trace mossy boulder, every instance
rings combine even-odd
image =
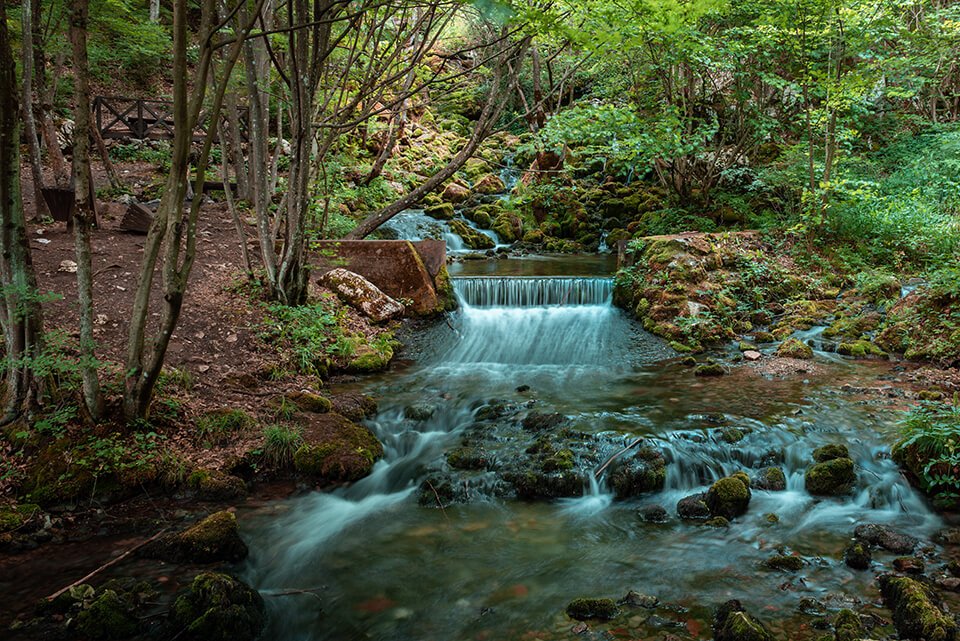
[[[955,641],[958,637],[958,630],[956,622],[941,611],[935,604],[931,594],[923,584],[911,578],[882,575],[878,580],[885,605],[891,610],[895,627],[901,638],[908,639],[922,639],[926,641]]]
[[[187,485],[200,500],[219,501],[229,500],[244,497],[247,493],[247,487],[242,479],[219,470],[205,469],[201,468],[193,471],[188,478]]]
[[[885,357],[887,353],[870,341],[866,340],[856,340],[858,341],[840,343],[837,348],[837,353],[842,355],[849,356],[856,358],[881,357]]]
[[[865,631],[859,616],[851,610],[847,609],[843,609],[838,613],[834,623],[834,630],[835,632],[834,641],[858,641],[864,638]]]
[[[453,220],[449,223],[452,231],[460,237],[468,248],[476,250],[492,249],[496,244],[492,238],[473,228],[461,220]]]
[[[205,572],[196,577],[187,591],[177,598],[171,612],[171,620],[174,627],[180,630],[177,637],[186,641],[253,641],[258,638],[265,624],[265,606],[262,598],[256,591],[233,577],[219,573]]]
[[[454,204],[447,202],[437,204],[428,206],[424,209],[424,213],[428,216],[437,220],[444,220],[448,221],[453,219],[455,214]]]
[[[836,496],[846,494],[850,492],[856,480],[856,475],[853,461],[849,458],[835,458],[812,466],[805,472],[805,487],[810,494],[821,496]]]
[[[787,338],[778,348],[776,354],[780,357],[803,359],[811,359],[813,356],[813,349],[796,338]]]
[[[375,398],[363,394],[355,393],[346,393],[336,395],[332,401],[332,409],[339,415],[351,421],[357,422],[375,416],[378,410],[378,404]]]
[[[332,402],[327,398],[316,393],[305,390],[287,392],[284,397],[301,411],[316,413],[325,413],[331,411],[332,407]]]
[[[542,464],[526,470],[509,472],[504,474],[504,479],[513,485],[518,498],[524,500],[539,500],[582,496],[586,479],[577,471],[570,469],[563,469],[547,470]]]
[[[831,460],[842,458],[850,458],[849,452],[847,446],[842,444],[828,444],[814,450],[812,455],[815,462],[822,463]]]
[[[706,502],[706,493],[698,493],[680,499],[677,504],[677,512],[679,517],[686,520],[706,520],[710,518],[711,512]]]
[[[646,493],[659,491],[663,489],[666,477],[666,462],[661,452],[653,448],[643,447],[638,450],[636,454],[628,458],[622,456],[618,464],[609,474],[609,482],[618,498],[626,498],[640,495]]]
[[[308,442],[298,448],[294,455],[294,466],[298,473],[311,477],[331,481],[354,481],[366,476],[371,472],[375,462],[383,456],[383,446],[368,428],[348,420],[341,418],[337,420],[334,433],[321,442]]]
[[[782,491],[786,489],[786,478],[784,473],[781,468],[774,466],[763,469],[752,484],[758,489],[772,491]]]
[[[481,447],[467,446],[461,446],[447,453],[446,458],[448,465],[452,468],[460,470],[482,470],[487,468],[490,463],[490,458],[486,451]]]
[[[694,370],[694,375],[700,377],[712,377],[724,375],[726,372],[723,366],[718,363],[706,363],[697,365]]]
[[[567,422],[567,417],[559,413],[550,413],[532,412],[522,419],[521,425],[524,430],[534,432],[547,432],[552,431]]]
[[[471,194],[470,189],[457,183],[451,183],[445,187],[445,188],[441,194],[441,199],[448,203],[461,203],[469,199]]]
[[[614,600],[609,598],[577,598],[570,602],[566,608],[566,613],[570,618],[581,621],[590,620],[610,620],[616,618],[619,613],[619,608]]]
[[[237,562],[248,555],[248,548],[239,535],[237,520],[234,513],[222,510],[207,517],[180,533],[164,535],[143,548],[141,554],[149,558],[156,558],[170,562],[187,563]]]
[[[4,532],[19,529],[33,517],[41,513],[40,507],[35,504],[20,504],[0,507],[0,532]]]
[[[715,611],[712,625],[715,641],[774,641],[774,638],[760,621],[748,614],[738,600],[731,600],[718,607]]]
[[[137,634],[139,627],[138,620],[131,610],[130,604],[125,601],[112,589],[102,590],[89,606],[81,610],[76,616],[75,629],[82,637],[99,640],[125,639]]]
[[[491,226],[491,228],[497,235],[502,243],[513,243],[523,238],[524,232],[522,220],[516,215],[508,212],[505,212],[498,215]]]
[[[729,520],[746,513],[751,497],[751,492],[748,484],[743,479],[736,476],[731,476],[716,481],[706,493],[705,502],[712,516],[721,516]]]
[[[356,347],[350,358],[347,368],[348,370],[361,373],[367,373],[379,371],[386,369],[392,359],[394,354],[392,345],[387,344],[374,346],[367,343],[363,343]]]
[[[770,569],[789,572],[795,572],[801,570],[804,564],[803,560],[800,556],[785,554],[777,554],[765,560],[764,565]]]
[[[405,407],[404,410],[404,417],[411,420],[418,421],[425,421],[431,418],[436,413],[437,409],[437,405],[427,402],[417,402]]]
[[[500,178],[492,174],[486,174],[476,179],[473,186],[473,191],[480,194],[487,195],[500,194],[506,191],[506,186]]]

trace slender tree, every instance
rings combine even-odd
[[[41,153],[33,107],[34,99],[33,84],[35,56],[33,42],[33,3],[40,0],[23,0],[21,8],[22,82],[22,109],[25,133],[27,137],[35,207],[35,217],[39,219],[49,216],[49,211],[42,194],[44,184]]]

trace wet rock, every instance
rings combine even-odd
[[[711,512],[706,502],[706,493],[699,493],[685,497],[678,502],[677,507],[677,512],[680,518],[687,520],[706,520],[710,518]]]
[[[700,377],[711,377],[724,375],[726,371],[722,365],[718,363],[705,363],[697,366],[694,370],[694,375]]]
[[[801,359],[811,359],[813,356],[813,351],[811,347],[794,338],[789,338],[782,343],[778,348],[776,353],[778,357],[783,357]]]
[[[522,420],[521,425],[525,431],[541,432],[552,431],[567,421],[567,417],[559,413],[550,413],[532,412]]]
[[[772,466],[764,469],[760,473],[753,481],[753,486],[760,490],[777,491],[782,491],[786,489],[786,478],[780,467]]]
[[[112,589],[102,590],[89,606],[83,608],[76,616],[75,629],[81,636],[91,639],[103,640],[114,639],[124,639],[137,634],[139,626],[138,620],[131,610],[130,604],[126,602]]]
[[[722,516],[716,516],[703,522],[703,525],[707,527],[718,528],[730,528],[730,521]]]
[[[424,402],[416,403],[404,408],[404,417],[411,420],[418,421],[425,421],[431,418],[435,413],[437,409],[436,405]]]
[[[236,476],[231,475],[218,470],[210,470],[201,468],[192,472],[188,478],[187,485],[196,495],[197,499],[211,501],[224,501],[244,497],[247,493],[247,487],[243,480]]]
[[[946,564],[946,569],[952,576],[956,577],[960,577],[960,563],[956,560],[951,560]]]
[[[746,435],[745,431],[735,427],[727,427],[721,429],[719,432],[720,439],[729,444],[734,444],[742,440]]]
[[[616,603],[613,599],[605,598],[578,598],[570,602],[566,608],[566,614],[571,618],[581,621],[594,619],[601,620],[610,620],[616,617],[619,613],[619,609]]]
[[[811,597],[802,597],[798,604],[798,610],[802,613],[807,615],[820,617],[825,616],[827,612],[827,608],[825,604],[819,600]]]
[[[643,594],[631,589],[623,598],[618,601],[618,604],[633,607],[640,607],[648,609],[653,609],[659,606],[660,600],[655,596]]]
[[[769,633],[761,622],[747,613],[738,600],[731,600],[718,607],[715,612],[712,625],[715,641],[773,641],[773,636]]]
[[[856,480],[853,460],[849,458],[837,458],[813,465],[805,473],[805,487],[810,494],[821,496],[833,496],[842,495],[850,492]]]
[[[480,194],[490,195],[493,194],[499,194],[505,192],[506,188],[502,180],[498,177],[490,174],[479,177],[474,184],[474,191]]]
[[[934,537],[934,541],[941,544],[960,545],[960,528],[946,528],[937,532]]]
[[[897,554],[907,554],[913,551],[919,541],[914,537],[900,533],[885,525],[871,523],[858,525],[854,531],[854,537],[858,540],[871,546],[878,547]]]
[[[452,220],[449,224],[452,231],[460,237],[465,245],[470,249],[479,250],[491,249],[495,247],[495,242],[491,237],[475,229],[461,220]]]
[[[529,385],[523,384],[516,387],[515,391],[519,393],[523,393],[527,392],[531,389]]]
[[[428,216],[437,220],[451,220],[454,218],[455,210],[453,204],[448,202],[428,206],[424,209],[424,213]]]
[[[155,558],[170,562],[181,563],[237,562],[247,557],[248,549],[239,534],[235,513],[222,511],[213,514],[180,533],[164,535],[141,549],[141,555],[150,558]]]
[[[489,456],[483,448],[471,446],[461,446],[449,452],[446,457],[447,463],[452,468],[460,470],[481,470],[485,469],[489,466],[490,462]]]
[[[893,565],[896,571],[907,574],[914,574],[918,575],[923,573],[925,569],[925,565],[922,558],[909,556],[907,557],[899,557],[893,560]]]
[[[729,520],[746,513],[751,497],[751,493],[748,483],[742,477],[732,476],[717,480],[706,493],[705,502],[712,516],[721,516]]]
[[[865,632],[859,616],[851,610],[847,609],[843,609],[838,614],[834,622],[834,641],[857,641],[864,638]]]
[[[283,395],[284,399],[291,403],[301,411],[315,413],[328,413],[332,408],[332,402],[327,398],[315,393],[304,390],[289,392]]]
[[[854,569],[861,570],[865,570],[869,569],[872,563],[872,554],[870,548],[862,542],[854,541],[848,545],[844,551],[843,558],[846,565]]]
[[[803,559],[799,556],[786,554],[777,554],[765,560],[764,564],[767,568],[780,571],[795,572],[801,570],[804,565]]]
[[[456,183],[450,183],[444,190],[441,195],[442,200],[449,203],[460,203],[466,201],[470,196],[470,189]]]
[[[812,456],[815,462],[822,463],[831,460],[843,458],[850,458],[848,450],[846,446],[841,444],[829,444],[815,449]]]
[[[176,638],[188,641],[253,641],[261,634],[265,621],[265,605],[259,593],[233,577],[220,573],[204,572],[196,577],[187,591],[176,599],[170,615],[173,626],[180,631]]]
[[[404,306],[387,295],[369,281],[360,275],[342,268],[337,268],[328,272],[321,277],[321,283],[336,293],[339,298],[365,315],[374,323],[384,322],[403,314],[405,310]]]
[[[926,641],[955,641],[958,636],[957,624],[943,613],[935,604],[931,594],[920,582],[907,577],[897,577],[890,575],[881,575],[878,580],[885,605],[892,611],[894,624],[901,638],[910,639],[922,639]]]
[[[756,361],[761,360],[762,356],[761,352],[754,350],[748,350],[742,353],[745,360],[750,361]]]
[[[557,498],[582,496],[585,479],[581,474],[571,470],[549,472],[542,470],[531,470],[524,472],[507,472],[503,478],[513,485],[518,498],[526,500],[553,499]]]
[[[666,509],[660,505],[656,504],[642,507],[638,510],[638,514],[641,520],[648,523],[665,523],[668,519],[668,514]]]
[[[618,498],[625,498],[662,490],[665,482],[666,474],[666,463],[662,453],[655,449],[648,447],[642,447],[631,457],[624,456],[616,462],[616,467],[610,472],[608,477],[610,485]]]

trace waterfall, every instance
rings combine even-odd
[[[455,290],[462,304],[473,307],[512,307],[521,308],[543,306],[608,306],[612,298],[613,282],[611,278],[563,277],[525,277],[515,278],[493,277],[462,277],[453,280]]]

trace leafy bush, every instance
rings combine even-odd
[[[922,488],[938,501],[953,501],[960,497],[960,406],[937,402],[926,402],[909,411],[901,422],[902,439],[893,447],[896,460],[915,474]]]
[[[268,310],[270,315],[265,332],[265,338],[278,342],[286,352],[293,368],[299,373],[322,376],[326,374],[329,364],[330,357],[344,336],[340,323],[343,311],[332,312],[330,303],[322,300],[316,303],[295,307],[278,304],[269,305]]]

